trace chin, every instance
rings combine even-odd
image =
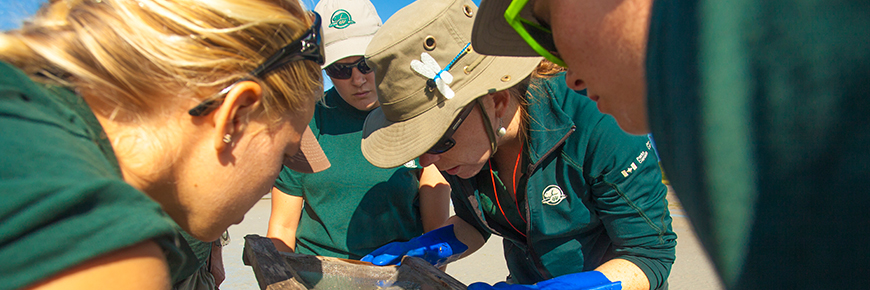
[[[646,135],[650,132],[648,125],[644,117],[644,120],[640,120],[625,118],[617,118],[617,123],[620,128],[625,132],[629,134],[636,135]]]
[[[379,105],[377,102],[374,102],[366,104],[361,104],[360,107],[364,108],[359,110],[363,111],[370,111],[379,107]]]
[[[208,242],[218,240],[228,227],[225,227],[221,229],[216,229],[208,231],[201,236],[193,236],[195,237],[201,241]]]
[[[204,228],[198,228],[184,229],[187,233],[198,240],[205,242],[210,242],[219,239],[224,232],[230,225],[222,226],[218,225],[214,223],[207,223]]]
[[[623,125],[623,123],[619,123],[619,127],[625,132],[632,135],[645,135],[649,133],[650,133],[649,129],[645,127],[640,127],[635,124]]]
[[[456,174],[456,176],[461,178],[463,179],[467,179],[471,178],[475,176],[479,173],[482,168],[482,164],[481,167],[477,168],[477,170],[471,171],[461,171]]]

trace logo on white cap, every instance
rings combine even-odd
[[[347,11],[343,9],[338,9],[331,15],[329,27],[333,27],[337,29],[343,29],[355,23],[352,19],[351,14]]]

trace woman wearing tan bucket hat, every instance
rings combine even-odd
[[[567,87],[564,73],[551,74],[554,66],[540,63],[540,58],[479,56],[469,45],[471,28],[476,8],[470,1],[417,1],[394,14],[374,38],[366,53],[376,72],[381,104],[366,120],[362,150],[367,159],[377,166],[390,167],[418,157],[422,165],[435,164],[445,175],[452,188],[452,199],[456,213],[443,227],[408,242],[391,244],[375,251],[362,259],[377,264],[397,263],[403,255],[419,256],[437,265],[447,263],[476,251],[492,233],[503,237],[505,257],[510,273],[507,283],[496,284],[495,288],[542,289],[663,289],[673,261],[676,242],[665,197],[667,190],[661,182],[661,175],[649,139],[624,133],[612,118],[598,112],[593,102]],[[485,289],[494,287],[476,282],[470,288]]]
[[[0,34],[0,150],[0,217],[0,289],[169,289],[204,267],[212,243],[243,216],[271,187],[283,165],[310,173],[329,165],[307,126],[316,102],[322,93],[320,67],[323,62],[319,16],[305,11],[298,1],[222,0],[150,0],[128,1],[103,0],[99,1],[50,1],[22,28]],[[180,229],[190,235],[181,237]]]
[[[326,57],[324,69],[334,85],[316,107],[310,127],[334,165],[327,170],[313,174],[300,173],[287,169],[281,172],[272,192],[272,207],[267,234],[279,250],[312,255],[358,259],[375,249],[394,241],[405,241],[440,227],[449,216],[449,186],[434,165],[423,169],[414,161],[392,168],[378,168],[369,163],[362,155],[359,145],[366,116],[379,105],[373,72],[364,61],[365,49],[380,26],[381,21],[372,3],[367,0],[321,0],[314,9],[326,18],[323,29]]]

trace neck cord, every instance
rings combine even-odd
[[[495,198],[499,209],[503,216],[510,226],[512,228],[517,232],[524,237],[526,237],[525,233],[519,230],[513,225],[504,212],[500,204],[500,199],[499,201],[496,185],[495,187],[494,174],[492,168],[491,162],[492,161],[488,160],[488,164],[490,168],[491,177],[492,181]],[[523,217],[519,210],[518,203],[516,197],[516,174],[520,158],[521,158],[523,148],[521,143],[520,151],[518,155],[517,160],[513,173],[513,188],[515,196],[514,197],[515,205],[520,216],[524,223],[528,223]]]
[[[524,223],[528,223],[523,216],[519,209],[516,188],[516,175],[517,169],[521,159],[521,157],[523,150],[523,144],[521,143],[520,151],[517,158],[514,169],[513,174],[513,188],[515,205],[518,213],[521,219]]]

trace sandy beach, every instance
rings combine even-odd
[[[673,194],[668,194],[671,213],[674,220],[673,227],[678,236],[676,254],[677,258],[669,277],[669,290],[719,290],[723,287],[708,258],[701,247],[679,202]],[[266,235],[270,210],[270,196],[266,195],[247,214],[243,222],[229,228],[231,239],[230,244],[224,248],[224,262],[227,274],[227,278],[220,288],[226,290],[259,289],[251,267],[243,265],[241,258],[245,235],[250,234]],[[508,273],[502,254],[502,240],[497,236],[493,236],[480,250],[470,256],[449,265],[446,272],[466,285],[476,282],[487,282],[491,284],[504,280]]]

